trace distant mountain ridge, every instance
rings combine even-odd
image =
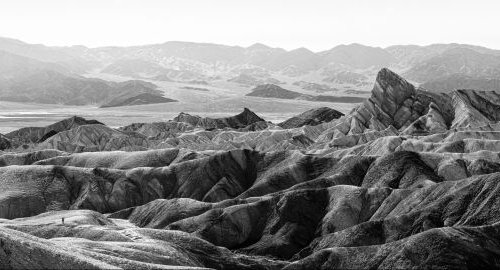
[[[262,84],[264,85],[259,85],[252,89],[252,92],[247,94],[246,96],[259,97],[266,98],[289,99],[293,99],[313,101],[322,102],[330,102],[353,103],[359,103],[365,100],[362,98],[356,97],[336,96],[318,95],[316,96],[312,95],[308,95],[293,91],[285,89],[279,86],[272,84]]]
[[[430,91],[435,92],[448,92],[452,91],[456,89],[480,89],[482,90],[500,92],[500,79],[494,78],[480,77],[482,76],[474,77],[469,75],[461,74],[452,74],[452,75],[440,77],[434,80],[428,81],[425,83],[421,84],[421,87]]]
[[[454,48],[444,52],[441,54],[423,61],[415,65],[404,74],[407,78],[420,82],[423,82],[455,74],[462,74],[477,77],[500,77],[500,55],[496,55],[481,53],[469,48]]]
[[[0,90],[0,100],[19,102],[28,102],[48,104],[87,105],[100,105],[105,104],[119,98],[123,100],[142,94],[145,94],[162,98],[162,92],[156,89],[156,85],[142,81],[111,82],[98,79],[92,79],[79,76],[69,75],[50,70],[41,70],[28,74],[0,82],[3,86]]]
[[[107,107],[112,106],[172,102],[172,98],[163,96],[163,91],[141,83],[132,89],[102,80],[85,78],[89,73],[107,76],[117,75],[126,79],[187,83],[201,82],[208,85],[215,81],[222,81],[231,87],[253,87],[264,84],[291,85],[291,90],[298,91],[295,98],[305,97],[309,101],[359,102],[359,95],[366,96],[372,81],[380,68],[389,68],[402,75],[416,85],[421,84],[436,92],[444,92],[460,88],[474,88],[478,90],[496,90],[495,79],[500,78],[500,51],[478,46],[463,44],[435,44],[427,46],[407,45],[397,45],[384,48],[367,46],[360,44],[339,45],[321,52],[314,52],[306,48],[300,48],[290,51],[257,43],[248,47],[176,41],[141,46],[88,48],[84,46],[52,47],[39,44],[30,44],[14,39],[0,38],[0,99],[19,102],[52,103],[72,105],[95,105]],[[330,96],[310,96],[313,88],[298,90],[294,82],[308,81],[311,86],[334,90],[342,95],[335,93]],[[437,81],[446,81],[438,85]]]
[[[17,40],[6,38],[0,38],[0,50],[46,62],[59,63],[77,62],[89,64],[97,62],[105,62],[110,63],[124,59],[140,59],[166,67],[168,66],[180,68],[188,62],[176,63],[175,59],[182,59],[186,61],[194,61],[191,68],[199,67],[203,65],[223,69],[229,66],[246,64],[263,67],[270,70],[281,70],[288,67],[295,67],[305,72],[319,69],[332,64],[357,69],[389,67],[393,65],[411,65],[417,62],[427,60],[454,49],[465,49],[483,54],[500,56],[500,51],[478,46],[463,44],[434,44],[426,46],[410,45],[397,45],[384,48],[367,46],[355,43],[346,45],[340,45],[328,50],[317,52],[313,52],[304,47],[289,51],[279,48],[274,48],[258,43],[247,47],[222,45],[218,44],[171,41],[160,44],[124,47],[106,47],[88,48],[84,46],[58,47],[53,47],[36,44],[30,44]]]

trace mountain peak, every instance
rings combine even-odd
[[[265,121],[265,120],[260,117],[254,112],[250,110],[251,109],[245,107],[243,111],[239,114],[233,117],[246,125],[252,124],[256,122]]]
[[[382,122],[387,126],[393,124],[396,128],[400,128],[403,124],[402,118],[406,119],[407,118],[404,113],[400,112],[401,116],[396,117],[397,112],[403,107],[403,103],[415,95],[415,87],[397,74],[387,68],[382,68],[377,75],[370,99],[369,99],[371,103],[375,104],[377,109],[373,108],[373,115],[379,115],[378,109],[379,110],[383,111],[385,116],[381,118]],[[399,119],[394,120],[395,118]]]
[[[376,82],[385,88],[389,87],[396,88],[401,88],[401,90],[414,89],[414,86],[409,83],[402,77],[396,73],[387,68],[383,68],[377,73]]]

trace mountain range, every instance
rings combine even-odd
[[[386,67],[398,72],[417,85],[430,86],[431,91],[437,83],[447,87],[437,87],[442,90],[450,90],[468,87],[480,90],[498,90],[491,86],[500,74],[500,51],[478,46],[462,44],[437,44],[426,46],[400,45],[384,48],[365,46],[360,44],[340,45],[326,51],[314,52],[304,48],[289,51],[279,48],[274,48],[258,43],[248,47],[230,46],[215,44],[171,41],[159,44],[125,47],[106,47],[90,48],[83,46],[53,47],[36,44],[28,44],[14,39],[0,38],[0,58],[4,64],[0,69],[0,96],[6,100],[37,102],[48,102],[35,94],[31,97],[17,91],[22,88],[36,90],[29,85],[34,83],[37,89],[46,96],[57,97],[51,101],[57,103],[78,105],[85,104],[95,104],[97,101],[81,96],[89,89],[102,89],[106,83],[83,78],[117,76],[124,80],[143,80],[151,82],[176,82],[185,83],[200,82],[217,85],[224,82],[249,87],[270,83],[274,84],[303,85],[304,94],[311,90],[305,87],[313,85],[323,85],[322,89],[335,89],[343,91],[340,95],[349,95],[360,91],[367,95],[372,80],[380,68]],[[47,80],[51,80],[55,84],[65,82],[64,86],[76,99],[69,99],[59,90],[60,86],[47,85]],[[138,89],[139,95],[150,95],[155,91]],[[173,99],[156,91],[151,100],[156,96]],[[75,96],[75,91],[80,93]]]

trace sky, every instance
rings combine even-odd
[[[58,46],[83,45],[91,47],[106,46],[125,46],[161,43],[172,40],[214,43],[229,45],[248,46],[258,42],[274,47],[281,47],[289,50],[304,47],[314,51],[326,50],[340,44],[360,43],[366,45],[383,47],[399,44],[426,45],[436,43],[465,43],[500,49],[500,0],[477,0],[473,1],[455,0],[270,0],[45,0],[0,0],[0,36],[19,39],[24,42]]]

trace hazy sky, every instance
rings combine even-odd
[[[358,43],[383,47],[396,44],[467,43],[500,49],[500,0],[477,0],[473,1],[453,0],[315,0],[124,0],[0,0],[0,36],[15,38],[31,43],[42,43],[48,45],[73,45],[80,44],[93,47],[107,45],[136,45],[158,43],[173,40],[204,42],[246,46],[259,42],[275,47],[290,49],[305,47],[314,51],[325,50],[340,44]]]

